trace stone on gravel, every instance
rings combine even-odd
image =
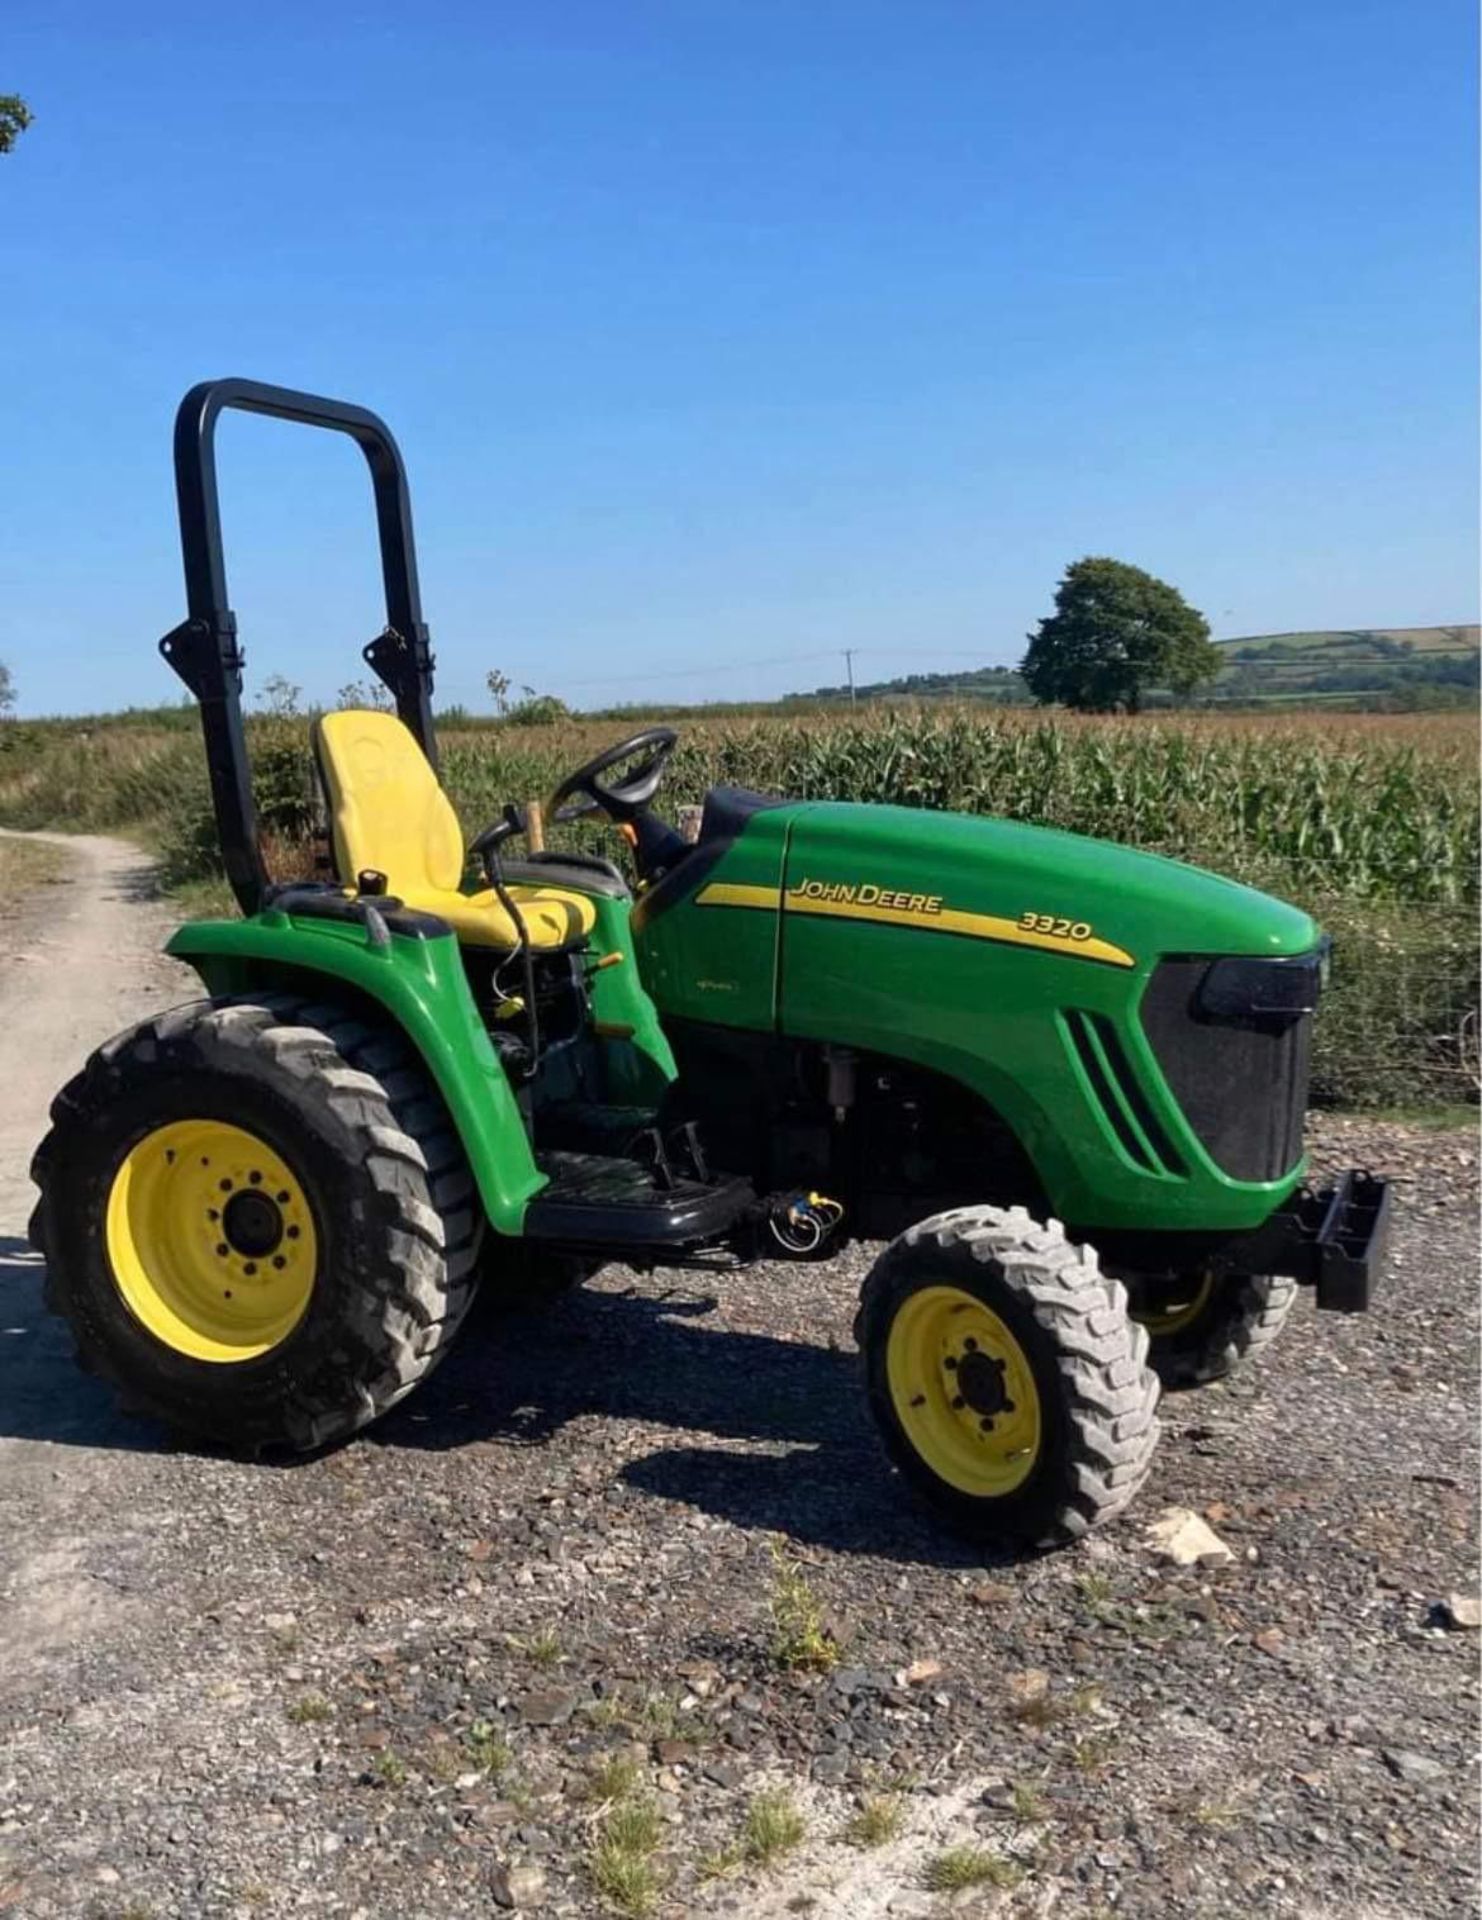
[[[525,1725],[548,1727],[560,1726],[570,1720],[577,1703],[577,1694],[565,1689],[547,1689],[533,1692],[522,1697],[516,1705],[520,1719]]]
[[[494,1867],[490,1877],[490,1891],[496,1905],[508,1909],[519,1910],[537,1906],[544,1899],[547,1886],[547,1876],[543,1868],[533,1865],[501,1866]]]
[[[1382,1753],[1384,1763],[1395,1777],[1408,1784],[1423,1784],[1441,1778],[1446,1770],[1440,1763],[1428,1756],[1406,1750],[1386,1748]]]
[[[1482,1599],[1474,1592],[1452,1592],[1441,1604],[1442,1624],[1453,1630],[1477,1630],[1482,1627]]]
[[[1040,1669],[1030,1669],[1010,1676],[1008,1683],[1010,1698],[1016,1706],[1023,1707],[1042,1699],[1049,1693],[1050,1677],[1047,1671]]]
[[[1172,1506],[1165,1509],[1146,1529],[1146,1536],[1155,1551],[1178,1566],[1223,1566],[1233,1564],[1235,1554],[1199,1514],[1187,1507]]]

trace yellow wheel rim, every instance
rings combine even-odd
[[[224,1122],[202,1118],[172,1122],[149,1133],[130,1150],[114,1176],[106,1211],[106,1248],[115,1283],[134,1318],[170,1349],[198,1360],[219,1363],[243,1362],[269,1352],[292,1332],[308,1308],[317,1269],[319,1247],[312,1213],[300,1181],[280,1156],[252,1132]]]
[[[965,1494],[992,1498],[1010,1494],[1027,1480],[1039,1456],[1042,1440],[1041,1402],[1027,1354],[1003,1320],[972,1294],[950,1286],[932,1286],[909,1296],[897,1310],[888,1335],[886,1355],[888,1385],[896,1417],[915,1452],[939,1479]]]
[[[1185,1297],[1171,1297],[1156,1307],[1145,1307],[1133,1316],[1153,1337],[1170,1336],[1184,1330],[1196,1321],[1210,1300],[1214,1289],[1214,1274],[1207,1273],[1201,1277],[1190,1277]]]

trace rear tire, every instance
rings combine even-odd
[[[1256,1358],[1270,1346],[1281,1331],[1297,1298],[1298,1282],[1286,1276],[1230,1275],[1190,1279],[1185,1301],[1142,1294],[1135,1280],[1130,1283],[1134,1317],[1148,1330],[1151,1364],[1167,1388],[1189,1388],[1221,1379],[1246,1360]]]
[[[270,995],[191,1004],[133,1028],[103,1046],[52,1104],[52,1129],[32,1164],[41,1195],[30,1231],[47,1264],[47,1302],[72,1328],[80,1364],[113,1384],[127,1408],[237,1451],[308,1450],[345,1437],[389,1409],[424,1379],[448,1348],[473,1298],[483,1218],[460,1142],[419,1059],[399,1033],[367,1026],[345,1010],[289,996]],[[301,1296],[276,1321],[252,1309],[248,1296],[269,1294],[307,1249]],[[235,1227],[207,1208],[218,1168],[237,1205],[252,1186],[254,1214],[239,1211]],[[284,1202],[275,1221],[262,1196]]]
[[[1123,1510],[1147,1479],[1158,1435],[1159,1382],[1146,1366],[1147,1335],[1128,1319],[1124,1287],[1100,1273],[1094,1249],[1072,1245],[1057,1222],[1039,1225],[1023,1210],[981,1206],[944,1212],[912,1228],[885,1251],[863,1284],[855,1332],[864,1359],[870,1404],[891,1456],[909,1481],[954,1528],[976,1540],[1014,1540],[1048,1548],[1078,1538]]]

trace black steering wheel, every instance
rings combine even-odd
[[[678,739],[674,729],[652,726],[603,751],[565,777],[554,790],[547,804],[547,819],[563,824],[602,811],[619,824],[630,823],[649,806],[659,786]],[[599,776],[636,759],[637,763],[614,783],[604,782]]]

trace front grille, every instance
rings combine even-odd
[[[1072,1009],[1065,1016],[1066,1028],[1088,1082],[1106,1120],[1130,1160],[1148,1174],[1183,1176],[1186,1170],[1138,1082],[1113,1023],[1101,1014]]]
[[[1322,953],[1297,958],[1222,962],[1200,957],[1164,959],[1155,970],[1143,998],[1139,1016],[1160,1067],[1189,1124],[1216,1165],[1232,1178],[1251,1182],[1274,1181],[1288,1172],[1300,1157],[1308,1088],[1312,1017]],[[1302,973],[1300,989],[1291,976]]]

